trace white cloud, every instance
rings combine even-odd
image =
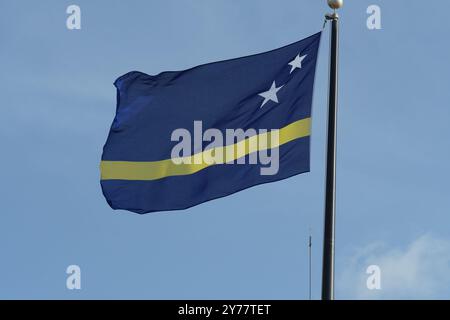
[[[405,248],[389,248],[383,243],[372,244],[361,249],[351,256],[343,261],[339,261],[340,268],[336,284],[337,288],[337,298],[342,299],[450,299],[450,241],[434,237],[430,235],[425,235],[418,238]],[[367,278],[366,269],[371,265],[378,265],[381,269],[381,290],[368,290],[366,284]]]

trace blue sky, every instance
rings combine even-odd
[[[2,94],[0,135],[2,142],[0,240],[0,298],[80,299],[104,298],[169,299],[304,299],[308,297],[307,240],[310,227],[313,234],[313,298],[320,297],[321,246],[323,215],[328,53],[328,27],[324,34],[317,71],[313,111],[312,172],[283,181],[260,186],[180,212],[139,215],[110,209],[103,198],[99,183],[99,164],[102,148],[114,115],[116,94],[112,83],[119,76],[134,69],[153,75],[165,70],[182,70],[199,64],[266,51],[291,43],[319,31],[328,8],[325,1],[290,0],[276,1],[257,0],[123,1],[42,1],[38,3],[8,0],[0,3],[1,75],[0,82]],[[341,12],[341,44],[336,257],[336,298],[382,298],[450,298],[450,169],[450,107],[450,73],[447,13],[447,1],[416,2],[408,1],[347,0]],[[66,267],[72,264],[80,265],[82,274],[82,290],[66,290]],[[369,31],[366,26],[366,8],[373,3],[382,9],[382,30]],[[370,291],[365,288],[366,268],[372,264],[380,265],[382,290]],[[71,4],[80,5],[82,14],[82,30],[66,29],[66,7]]]

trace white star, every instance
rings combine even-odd
[[[298,54],[295,59],[290,62],[289,64],[292,67],[290,73],[291,73],[297,68],[301,69],[302,67],[302,63],[304,59],[305,59],[307,55],[300,56],[300,54]]]
[[[260,96],[264,98],[264,100],[260,108],[262,108],[268,101],[272,101],[278,103],[278,101],[277,92],[284,86],[276,87],[275,81],[273,81],[271,88],[267,91],[259,94],[259,96]]]

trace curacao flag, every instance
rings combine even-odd
[[[317,33],[305,39],[278,49],[254,55],[202,65],[184,71],[164,72],[153,76],[135,70],[118,78],[114,84],[117,89],[117,104],[116,113],[103,152],[100,166],[102,191],[109,205],[114,209],[123,209],[142,214],[157,211],[185,209],[210,200],[226,196],[253,186],[281,180],[310,170],[310,144],[311,110],[316,65],[321,33]]]

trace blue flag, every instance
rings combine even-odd
[[[117,110],[104,148],[100,166],[102,191],[112,209],[123,209],[142,214],[157,211],[184,209],[214,199],[226,196],[256,185],[276,181],[310,171],[310,144],[311,110],[316,64],[321,33],[317,33],[303,40],[281,48],[260,54],[198,66],[188,70],[176,72],[164,72],[154,76],[135,71],[130,72],[117,79],[114,84],[117,89]]]

